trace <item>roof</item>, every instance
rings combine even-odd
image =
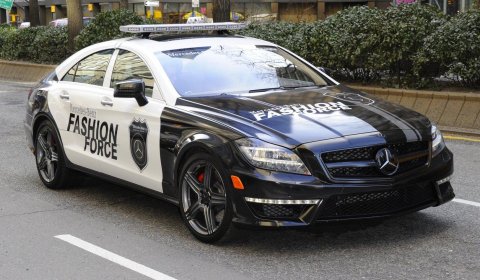
[[[126,40],[121,43],[122,46],[128,46],[131,48],[138,49],[139,51],[149,49],[147,50],[161,51],[177,49],[201,47],[219,45],[246,46],[260,45],[267,46],[275,46],[275,44],[262,40],[248,37],[238,36],[212,35],[195,36],[183,35],[185,36],[178,35],[173,37],[154,37],[150,39],[136,38],[131,38],[130,40]]]

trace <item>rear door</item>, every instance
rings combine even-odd
[[[49,95],[49,105],[60,132],[67,158],[74,164],[99,171],[104,170],[101,166],[111,165],[118,161],[116,137],[118,124],[107,122],[103,107],[111,105],[113,93],[109,87],[104,85],[107,69],[115,49],[106,49],[92,54],[76,63],[59,81],[54,90],[54,94]]]

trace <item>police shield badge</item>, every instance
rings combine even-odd
[[[146,166],[148,161],[147,152],[147,138],[149,130],[145,120],[138,119],[134,119],[129,127],[130,133],[130,142],[131,154],[134,161],[137,165],[141,172]]]

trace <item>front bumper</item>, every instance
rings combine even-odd
[[[381,182],[377,183],[373,182],[360,184],[336,184],[323,182],[315,177],[266,171],[257,169],[248,171],[240,168],[232,170],[233,174],[239,176],[243,182],[244,190],[234,190],[233,198],[235,223],[262,226],[305,226],[319,222],[323,222],[375,218],[396,216],[420,210],[428,207],[440,205],[453,199],[455,195],[449,181],[442,182],[441,180],[453,175],[453,154],[446,148],[432,160],[430,166],[416,170],[408,175],[396,178],[390,183]]]

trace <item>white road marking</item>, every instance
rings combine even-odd
[[[176,280],[176,279],[167,275],[140,264],[116,254],[95,245],[78,238],[74,236],[67,234],[54,236],[55,237],[96,255],[115,263],[134,271],[155,280]]]
[[[465,204],[473,206],[480,207],[480,203],[472,201],[470,201],[462,199],[460,199],[456,198],[452,200],[455,202]]]

